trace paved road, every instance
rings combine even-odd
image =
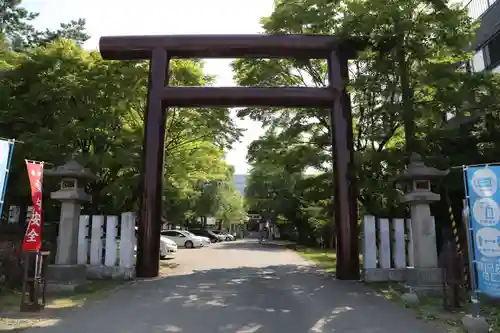
[[[106,299],[88,305],[73,312],[53,326],[29,329],[28,333],[163,333],[167,332],[190,333],[280,333],[324,333],[328,332],[343,333],[439,333],[434,327],[417,320],[412,312],[374,295],[365,286],[352,282],[334,281],[291,251],[282,248],[261,246],[255,241],[230,242],[202,249],[182,250],[176,260],[179,265],[169,277],[147,281],[140,281],[121,289]]]

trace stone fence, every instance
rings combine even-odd
[[[136,244],[135,229],[135,213],[129,212],[120,214],[122,216],[105,216],[101,215],[91,216],[86,215],[80,216],[78,238],[78,256],[77,263],[80,265],[87,265],[87,278],[121,278],[130,279],[134,278],[135,272],[135,248]]]
[[[363,279],[368,282],[391,281],[403,282],[407,279],[406,274],[407,268],[414,267],[413,239],[410,219],[396,219],[378,218],[368,215],[363,219]]]

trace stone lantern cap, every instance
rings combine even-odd
[[[86,168],[83,167],[76,159],[75,153],[73,154],[69,160],[63,165],[55,167],[51,169],[44,170],[44,175],[53,177],[64,178],[72,178],[74,179],[92,181],[98,178]]]
[[[449,170],[440,170],[433,167],[429,167],[424,164],[420,155],[413,152],[410,159],[410,163],[408,166],[403,172],[397,179],[400,181],[428,180],[441,178],[445,176],[449,173]]]

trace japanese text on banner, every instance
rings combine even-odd
[[[33,205],[33,209],[23,242],[23,251],[39,251],[41,247],[42,243],[42,193],[43,171],[43,162],[26,161],[27,170],[30,182]]]
[[[499,205],[500,199],[500,191],[498,191],[500,172],[500,166],[492,166],[488,167],[473,167],[467,168],[466,173],[467,178],[468,208],[470,220],[470,226],[472,230],[471,239],[473,255],[478,278],[477,283],[478,291],[489,295],[493,297],[500,297],[500,209]]]

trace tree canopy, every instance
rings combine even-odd
[[[356,170],[351,170],[358,181],[359,192],[358,201],[361,215],[367,213],[377,216],[401,216],[407,213],[400,201],[402,190],[394,183],[405,164],[406,150],[422,154],[427,164],[441,168],[496,161],[498,153],[494,140],[499,113],[499,74],[466,72],[465,65],[471,58],[469,46],[474,36],[476,26],[467,15],[466,10],[451,2],[418,0],[343,0],[339,1],[307,0],[288,1],[278,0],[271,15],[261,20],[265,33],[291,34],[331,34],[339,36],[368,38],[369,46],[349,63],[350,76],[349,89],[352,102]],[[331,131],[328,110],[246,108],[238,114],[262,121],[267,127],[267,134],[250,145],[248,156],[252,168],[248,181],[246,194],[250,210],[267,214],[293,228],[302,240],[314,243],[322,236],[330,237],[333,225]],[[234,61],[235,80],[243,86],[327,86],[326,62],[322,60],[303,61],[266,59],[244,60]],[[446,190],[454,205],[461,205],[463,191],[460,172],[453,172],[438,191]],[[447,120],[450,116],[456,116],[451,123]]]
[[[465,65],[471,58],[470,45],[477,27],[464,10],[451,2],[415,0],[300,0],[292,1],[278,0],[271,15],[262,19],[262,27],[267,34],[330,34],[368,39],[369,46],[350,62],[349,90],[352,102],[356,170],[351,170],[358,181],[360,212],[381,216],[400,216],[408,213],[400,202],[401,190],[394,182],[405,164],[408,151],[420,153],[427,164],[441,168],[496,161],[500,77],[491,73],[468,73]],[[0,136],[23,141],[16,145],[6,200],[7,204],[29,205],[29,197],[23,158],[40,159],[59,166],[73,152],[78,152],[85,164],[99,179],[87,186],[93,201],[85,208],[92,213],[112,214],[137,208],[148,72],[148,62],[103,61],[98,53],[85,51],[81,46],[88,38],[84,20],[76,18],[55,31],[39,31],[31,24],[37,14],[25,10],[19,0],[0,0]],[[243,221],[247,209],[278,222],[283,229],[297,234],[301,241],[315,243],[320,238],[330,238],[336,226],[333,220],[331,132],[328,110],[249,108],[239,110],[239,116],[261,121],[268,131],[249,146],[248,158],[251,168],[244,202],[233,184],[233,170],[224,160],[224,152],[238,140],[242,132],[230,118],[228,109],[170,108],[168,112],[165,149],[164,216],[173,223],[191,223],[213,215],[223,224]],[[326,63],[321,60],[301,61],[286,59],[242,59],[232,63],[237,83],[243,86],[327,86]],[[170,68],[172,85],[204,86],[213,84],[215,78],[205,73],[203,60],[173,60]],[[436,190],[442,193],[455,211],[463,195],[460,174],[455,172]],[[47,218],[57,219],[56,210],[50,203],[47,208]],[[56,185],[47,179],[47,192]]]
[[[24,159],[38,160],[50,163],[47,167],[62,165],[74,152],[78,153],[80,161],[97,176],[98,180],[87,185],[93,201],[84,208],[91,214],[116,214],[137,209],[145,110],[149,66],[147,62],[104,61],[97,52],[84,51],[81,44],[90,37],[85,33],[85,20],[79,19],[65,23],[56,31],[37,31],[30,23],[38,14],[26,11],[17,0],[0,0],[0,71],[0,137],[13,138],[20,142],[15,147],[5,206],[12,204],[27,206],[30,202]],[[224,224],[244,222],[244,211],[241,197],[232,184],[233,169],[224,160],[224,152],[239,139],[241,132],[230,117],[228,109],[169,108],[166,122],[164,197],[164,215],[170,223],[182,224],[194,221],[202,214],[216,217]],[[203,60],[173,60],[170,69],[170,81],[172,85],[200,86],[212,84],[215,78],[205,73]],[[46,219],[58,220],[58,210],[53,201],[46,199]],[[207,200],[207,190],[199,187],[200,183],[218,183],[212,200]],[[55,188],[54,181],[47,178],[45,195]]]

